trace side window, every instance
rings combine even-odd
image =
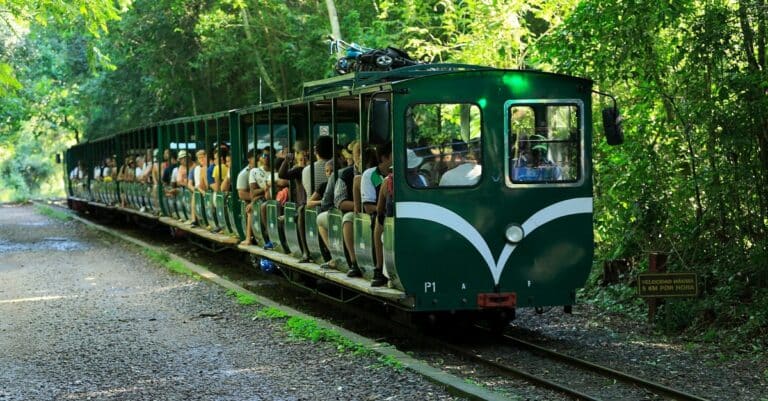
[[[407,180],[413,188],[456,187],[474,186],[480,179],[482,174],[482,146],[481,113],[479,107],[473,104],[415,104],[406,110],[406,170],[408,174]]]
[[[575,182],[581,178],[580,159],[581,122],[579,106],[573,105],[553,105],[537,104],[535,105],[514,105],[509,108],[508,134],[508,184],[549,183]]]

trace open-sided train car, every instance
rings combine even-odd
[[[336,271],[321,268],[316,211],[296,205],[296,188],[291,182],[288,201],[278,203],[274,184],[264,207],[251,207],[255,245],[239,245],[245,234],[247,203],[239,200],[235,185],[227,192],[172,190],[160,177],[144,182],[96,179],[94,173],[78,179],[76,174],[67,180],[70,207],[80,209],[95,207],[130,213],[158,221],[221,246],[234,247],[275,263],[290,281],[303,286],[334,288],[326,293],[343,300],[364,294],[410,312],[487,313],[512,318],[517,307],[569,306],[576,302],[576,290],[583,286],[591,268],[593,253],[592,212],[592,82],[587,79],[527,70],[507,70],[461,65],[423,65],[386,72],[360,72],[306,84],[302,98],[201,116],[170,120],[75,146],[66,153],[67,172],[82,162],[84,171],[92,171],[108,157],[118,166],[141,154],[161,162],[167,150],[190,153],[227,146],[232,157],[228,175],[233,184],[246,164],[246,152],[269,145],[276,152],[299,149],[310,150],[321,136],[331,136],[336,151],[355,138],[364,148],[391,143],[395,216],[385,218],[383,235],[385,270],[390,282],[389,287],[370,287],[374,264],[371,216],[357,212],[354,217],[354,245],[363,278],[347,278],[342,235],[342,213],[334,209],[329,214],[329,251],[338,262]],[[615,106],[603,114],[609,144],[622,142]],[[301,263],[300,237],[302,231],[313,263]],[[279,168],[273,156],[267,161],[272,172]],[[197,225],[188,224],[194,208]],[[419,184],[407,178],[418,174]],[[264,237],[272,239],[265,250]]]

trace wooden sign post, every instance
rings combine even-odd
[[[648,319],[650,323],[656,314],[658,306],[664,301],[660,298],[679,297],[696,297],[698,293],[698,279],[696,274],[685,272],[667,273],[666,268],[667,254],[656,252],[649,253],[649,268],[647,273],[642,273],[638,275],[638,294],[640,297],[647,298],[648,306]]]

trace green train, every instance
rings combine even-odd
[[[358,72],[305,84],[301,98],[228,111],[160,122],[73,146],[66,153],[68,203],[72,209],[127,214],[161,223],[217,248],[228,247],[251,253],[266,268],[276,267],[290,281],[344,301],[361,296],[371,297],[409,312],[491,315],[511,319],[518,307],[572,306],[589,273],[593,260],[592,191],[592,95],[592,80],[531,70],[508,70],[466,65],[434,64],[407,67],[385,72]],[[608,144],[616,145],[624,142],[615,100],[602,114]],[[216,177],[189,184],[193,155],[214,160]],[[342,169],[347,152],[352,153],[349,170]],[[371,198],[369,181],[378,185],[378,194]],[[330,190],[334,204],[321,210]],[[254,168],[260,169],[261,182],[252,179]],[[287,168],[302,177],[284,178]],[[243,172],[249,173],[248,188],[243,188]]]

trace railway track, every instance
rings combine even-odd
[[[442,340],[422,332],[414,332],[414,327],[396,323],[381,314],[363,311],[350,305],[336,305],[337,312],[343,311],[342,315],[355,315],[365,319],[369,323],[373,323],[374,329],[368,324],[362,325],[374,332],[390,332],[384,335],[384,339],[400,347],[399,342],[412,343],[405,348],[414,348],[414,344],[419,343],[429,348],[446,350],[478,366],[489,368],[503,377],[522,380],[563,395],[568,398],[582,400],[611,400],[616,398],[577,388],[561,379],[552,379],[515,366],[499,358],[487,357],[490,353],[480,347],[463,346],[455,342]],[[502,336],[494,335],[495,341],[487,346],[494,348],[501,346],[510,347],[510,352],[522,350],[555,364],[566,365],[570,371],[577,369],[598,378],[592,380],[608,379],[632,387],[630,391],[634,393],[644,392],[644,396],[636,399],[667,399],[706,401],[706,399],[668,386],[552,350],[507,334]],[[476,337],[489,337],[490,330],[477,325],[471,329],[484,335]],[[157,240],[157,234],[152,235],[149,231],[135,231],[130,234],[145,237],[150,236]],[[530,359],[525,359],[517,365],[530,365]],[[220,273],[233,273],[231,265]],[[351,330],[357,332],[359,328],[352,324]],[[236,274],[242,280],[247,278]],[[656,398],[647,397],[656,394]],[[398,337],[405,340],[401,342]]]
[[[633,392],[644,391],[671,399],[686,401],[708,401],[705,398],[627,373],[571,356],[532,343],[507,334],[497,337],[505,345],[529,352],[556,363],[565,364],[570,367],[589,372],[600,377],[622,382],[626,385],[634,387]],[[447,342],[440,341],[442,346],[474,362],[488,367],[505,376],[520,378],[536,385],[558,392],[574,399],[593,401],[601,401],[608,398],[602,398],[558,381],[551,380],[542,375],[536,374],[497,360],[484,357],[481,352],[468,347]],[[476,329],[488,333],[492,332],[484,327],[477,326]]]

